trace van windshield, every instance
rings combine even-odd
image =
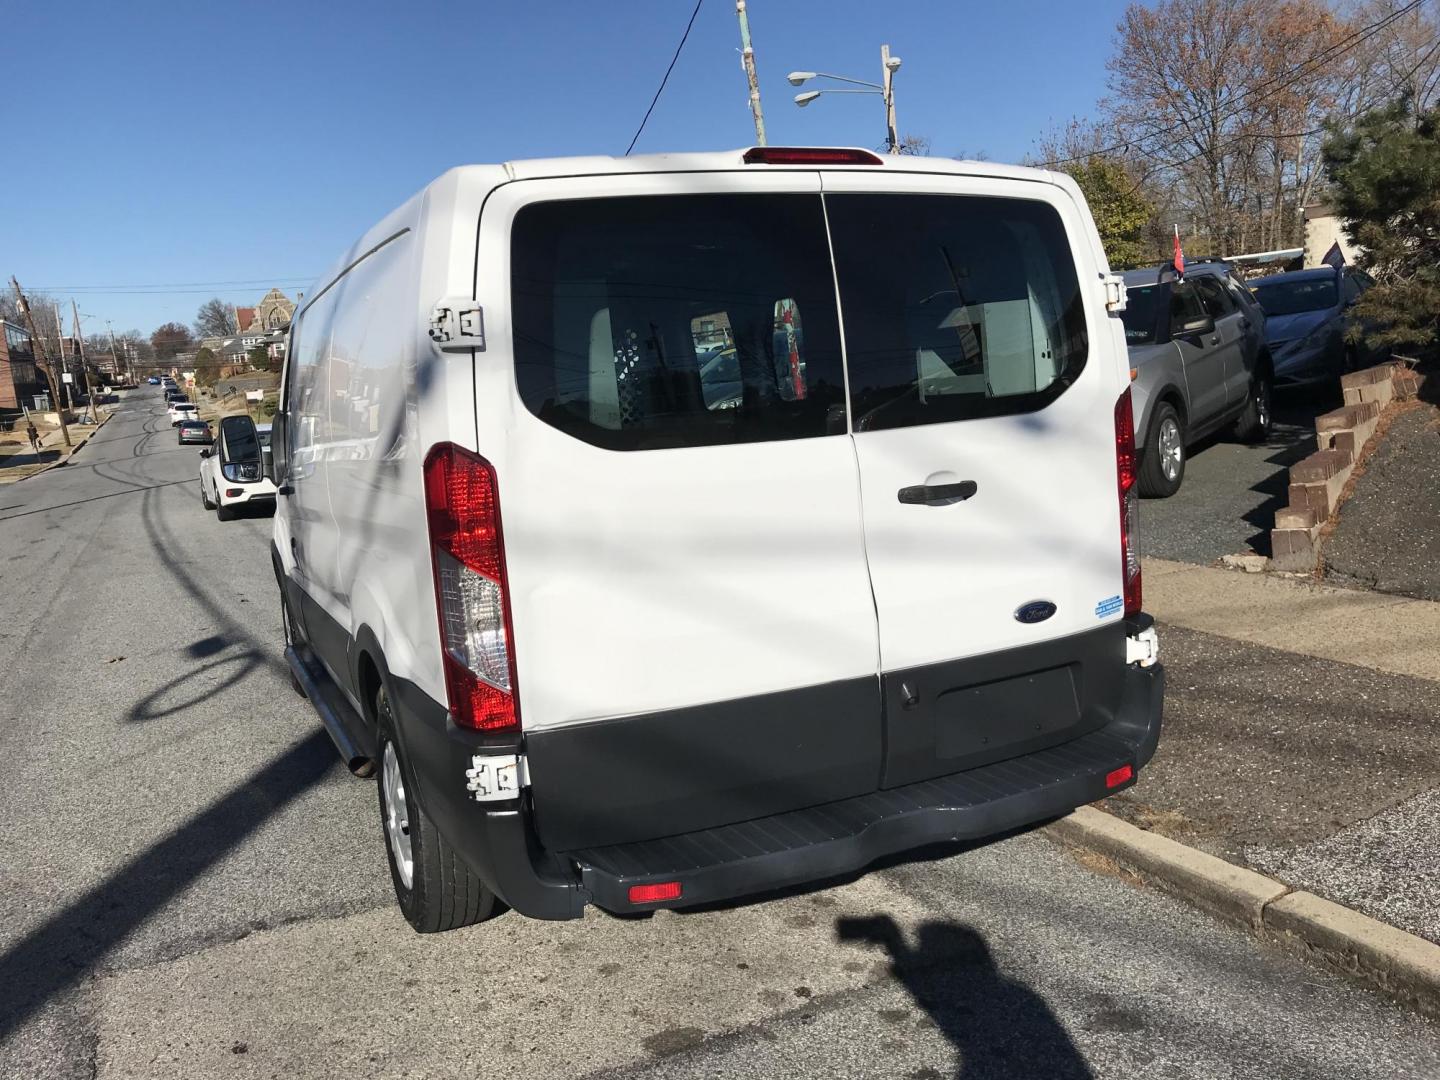
[[[512,311],[516,380],[524,405],[544,422],[597,446],[628,450],[798,438],[1018,413],[1043,408],[1077,378],[1087,355],[1084,309],[1068,242],[1057,211],[1035,200],[923,194],[714,194],[608,198],[534,203],[519,210],[512,227]],[[848,424],[836,297],[837,282],[843,306],[853,417]]]

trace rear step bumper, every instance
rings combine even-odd
[[[1112,724],[1058,746],[935,779],[766,818],[656,840],[567,852],[581,870],[582,885],[593,903],[612,912],[626,912],[704,904],[852,874],[880,858],[934,843],[985,837],[1054,817],[1133,785],[1134,778],[1107,788],[1106,775],[1127,764],[1137,771],[1153,757],[1160,733],[1164,675],[1159,664],[1148,669],[1128,668],[1121,712]],[[631,886],[680,881],[683,896],[674,902],[632,904],[628,897]]]

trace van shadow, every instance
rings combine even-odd
[[[125,939],[292,802],[324,780],[338,765],[327,735],[318,730],[257,769],[215,801],[29,931],[0,956],[0,1043],[43,1007],[90,976]]]
[[[835,923],[838,940],[881,947],[889,957],[889,975],[905,986],[913,999],[956,1050],[959,1057],[955,1080],[1007,1080],[1017,1077],[1043,1077],[1047,1080],[1093,1080],[1095,1075],[1053,1011],[1033,989],[1001,972],[983,936],[971,927],[952,922],[930,921],[919,926],[913,947],[891,916],[881,915],[864,918],[841,918]],[[917,1074],[940,1079],[931,1069]]]

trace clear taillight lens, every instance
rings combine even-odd
[[[425,461],[425,494],[433,554],[436,596],[449,705],[458,725],[493,732],[518,728],[513,655],[497,484],[493,466],[475,454],[447,443],[433,448]]]
[[[1115,431],[1117,478],[1121,534],[1124,617],[1139,615],[1142,605],[1142,580],[1138,538],[1138,493],[1136,489],[1137,467],[1131,389],[1127,387],[1115,405]]]

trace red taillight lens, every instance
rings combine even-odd
[[[751,147],[742,157],[745,164],[805,165],[883,165],[882,159],[869,151],[852,148],[774,147]]]
[[[1105,782],[1107,789],[1115,788],[1131,780],[1134,774],[1133,766],[1127,764],[1108,773],[1105,778]]]
[[[1138,493],[1136,489],[1137,466],[1131,389],[1127,387],[1117,401],[1115,408],[1115,428],[1116,458],[1121,534],[1124,616],[1128,618],[1139,614],[1142,606],[1142,579],[1138,540]]]
[[[676,881],[662,883],[631,886],[628,891],[628,898],[631,903],[648,903],[675,900],[681,898],[682,892],[682,883]]]
[[[483,731],[497,732],[518,728],[513,649],[497,482],[494,468],[481,457],[451,444],[439,444],[430,451],[424,464],[424,483],[444,665],[450,708],[457,724]]]

